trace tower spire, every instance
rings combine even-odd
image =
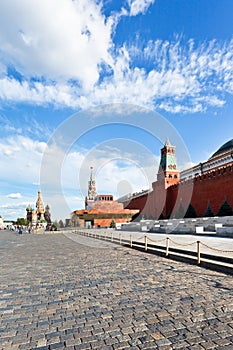
[[[167,136],[166,141],[164,146],[171,146],[171,144],[169,138]]]
[[[86,209],[90,209],[91,208],[95,198],[97,196],[96,185],[93,173],[93,168],[91,165],[90,170],[90,177],[88,183],[88,193],[85,199],[85,207]]]
[[[90,179],[88,183],[88,199],[90,200],[94,200],[94,198],[95,198],[97,194],[96,189],[96,185],[93,173],[93,168],[91,165],[90,170]]]
[[[94,180],[93,173],[93,168],[91,165],[90,170],[90,181],[93,181]]]

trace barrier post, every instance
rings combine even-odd
[[[145,241],[145,251],[147,251],[147,236],[144,237]]]
[[[200,255],[200,241],[197,241],[197,264],[200,264],[201,260]]]
[[[133,245],[132,240],[132,235],[130,235],[130,247],[132,248]]]
[[[166,240],[166,256],[170,255],[169,254],[169,237],[167,237]]]

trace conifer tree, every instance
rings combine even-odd
[[[184,207],[183,206],[182,201],[180,201],[179,207],[175,215],[175,218],[183,218],[185,213],[184,211]]]
[[[196,218],[197,216],[195,209],[192,205],[191,203],[190,203],[187,210],[185,216],[183,217],[188,218]]]
[[[115,228],[116,227],[116,223],[115,222],[113,218],[110,224],[110,228]]]
[[[218,216],[231,216],[233,215],[233,211],[231,207],[226,200],[225,200],[219,209],[218,214]]]
[[[206,217],[213,217],[214,215],[214,214],[211,207],[210,203],[209,201],[204,215]]]

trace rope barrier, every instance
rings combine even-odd
[[[233,253],[233,250],[225,250],[212,247],[211,247],[204,243],[200,241],[196,241],[189,243],[183,244],[185,243],[180,243],[173,241],[170,237],[166,237],[162,239],[158,240],[154,240],[149,237],[145,235],[140,237],[139,238],[135,237],[134,243],[137,243],[137,241],[144,239],[145,245],[145,250],[147,250],[147,242],[149,241],[155,243],[159,243],[165,241],[166,241],[166,256],[170,255],[169,254],[169,242],[173,243],[174,245],[186,247],[188,246],[197,245],[198,265],[200,262],[200,253],[201,255],[200,249],[200,245],[201,245],[211,250],[223,253]],[[107,232],[105,231],[102,236],[99,232],[98,235],[96,232],[90,231],[87,232],[83,231],[78,231],[74,233],[90,236],[91,235],[96,238],[96,237],[105,239],[107,238],[112,240],[119,240],[121,245],[122,241],[122,233],[119,233],[119,238],[115,237],[114,236],[113,232],[110,233],[109,237],[107,237]],[[131,233],[129,238],[130,244],[131,248],[133,245],[133,236]]]
[[[165,240],[167,239],[165,238],[164,238],[160,240],[154,240],[148,237],[147,237],[149,241],[157,243],[161,242]]]
[[[136,241],[136,240],[140,240],[145,238],[145,236],[142,236],[138,238],[136,236],[135,238],[135,243]]]
[[[202,245],[211,250],[212,250],[224,253],[233,253],[233,251],[231,250],[227,251],[229,250],[224,250],[211,247],[201,242],[200,242]]]
[[[181,246],[189,246],[193,245],[197,243],[197,241],[190,243],[184,244],[178,243],[174,241],[169,238],[170,242],[171,242],[176,245]]]

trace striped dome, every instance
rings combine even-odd
[[[222,145],[211,157],[212,158],[216,156],[226,152],[230,150],[232,150],[233,152],[233,139],[229,141]]]

